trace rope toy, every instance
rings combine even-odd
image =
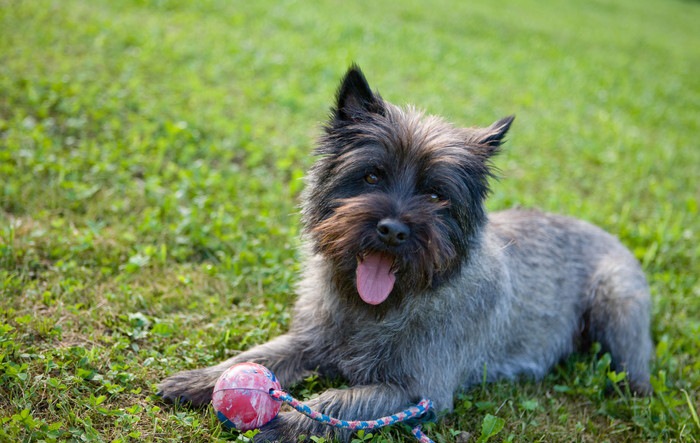
[[[313,410],[281,389],[280,383],[272,372],[264,366],[250,362],[233,365],[221,375],[215,385],[212,397],[212,404],[220,421],[228,427],[243,431],[260,428],[277,416],[283,402],[287,403],[297,411],[316,421],[335,427],[356,430],[375,429],[410,420],[414,425],[416,421],[425,421],[434,419],[434,414],[432,401],[425,399],[401,412],[374,420],[363,420],[349,421],[337,419]],[[421,430],[420,424],[412,428],[411,433],[422,443],[434,443]]]

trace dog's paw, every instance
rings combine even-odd
[[[281,439],[280,434],[276,431],[272,429],[266,429],[264,428],[252,438],[254,443],[272,443],[285,441]]]
[[[630,380],[629,385],[630,390],[634,396],[640,397],[644,397],[651,396],[654,392],[653,388],[651,384],[648,380],[638,380],[636,381]]]
[[[203,406],[211,402],[213,388],[215,383],[218,378],[218,374],[213,374],[206,369],[193,370],[180,372],[163,380],[158,386],[158,395],[165,400],[171,402],[183,402],[188,403],[194,406]]]
[[[298,440],[285,437],[284,430],[285,428],[289,429],[289,425],[284,423],[288,421],[285,413],[280,413],[277,417],[260,429],[253,439],[254,443],[263,443],[286,442],[295,442]]]
[[[333,428],[310,419],[296,412],[281,412],[276,418],[261,428],[259,433],[254,436],[254,443],[267,443],[274,442],[287,443],[312,442],[311,437],[322,437],[328,440],[340,437],[344,442],[350,434],[348,433],[339,432]]]

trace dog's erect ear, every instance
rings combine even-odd
[[[342,120],[351,120],[360,115],[366,113],[371,113],[384,114],[384,108],[383,103],[380,97],[372,92],[366,79],[359,67],[354,64],[349,68],[342,82],[337,94],[337,102],[335,112],[335,116]]]
[[[480,147],[486,151],[485,154],[489,156],[497,153],[504,140],[506,134],[515,118],[516,116],[512,115],[501,119],[486,128],[478,129],[470,134],[469,140],[467,140],[469,145]]]
[[[516,116],[512,115],[507,117],[506,117],[499,120],[484,130],[479,141],[480,144],[495,147],[497,147],[501,145],[505,136]]]

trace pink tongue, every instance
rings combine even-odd
[[[393,260],[389,257],[380,253],[373,253],[365,256],[363,260],[358,262],[356,273],[357,290],[362,300],[369,304],[374,305],[382,303],[389,295],[393,287],[395,280],[395,276],[391,271]]]

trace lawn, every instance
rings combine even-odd
[[[436,442],[512,441],[517,442],[700,442],[700,213],[700,31],[700,2],[691,0],[639,0],[451,2],[446,0],[320,2],[128,0],[0,0],[0,441],[207,441],[247,439],[221,427],[210,408],[200,410],[166,404],[155,395],[157,381],[177,371],[208,365],[286,331],[298,271],[299,195],[314,143],[342,74],[354,60],[363,68],[373,86],[395,104],[413,103],[462,125],[486,125],[508,114],[518,115],[502,155],[495,162],[500,171],[488,207],[493,210],[519,205],[570,214],[596,223],[620,237],[641,261],[652,288],[656,357],[652,368],[655,396],[638,400],[620,392],[604,393],[611,377],[608,357],[587,354],[570,357],[542,381],[525,380],[480,386],[457,397],[455,411],[424,430]],[[340,382],[312,377],[292,391],[303,398]],[[414,441],[399,428],[373,435],[374,442]]]

